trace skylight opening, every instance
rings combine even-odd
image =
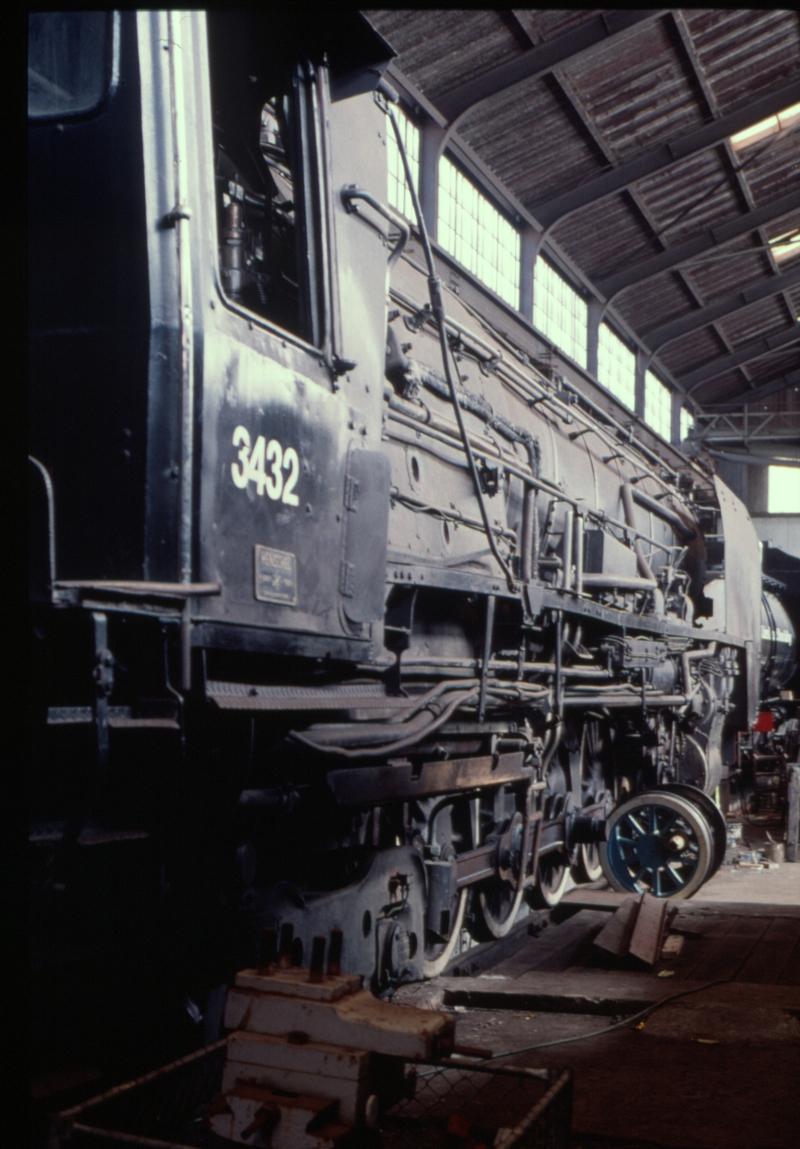
[[[770,246],[776,263],[780,263],[792,257],[800,252],[800,230],[795,229],[770,241]]]
[[[800,102],[787,108],[776,115],[769,117],[729,138],[733,149],[737,152],[792,126],[800,122]]]

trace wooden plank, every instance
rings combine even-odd
[[[694,899],[663,899],[671,905],[679,907],[681,913],[699,916],[714,915],[732,915],[740,917],[766,917],[770,918],[783,917],[800,919],[800,904],[778,904],[698,901]],[[593,909],[616,910],[630,894],[610,890],[584,889],[579,887],[565,894],[558,907],[575,907]]]
[[[777,979],[776,985],[785,986],[800,986],[800,939],[795,945],[789,956],[787,961]]]
[[[769,926],[771,920],[764,918],[743,918],[735,917],[732,922],[730,930],[713,945],[705,956],[691,971],[691,980],[733,979],[736,974]]]
[[[551,925],[536,937],[525,938],[520,944],[518,951],[491,968],[492,975],[516,978],[534,968],[562,969],[569,965],[572,958],[587,941],[591,933],[604,925],[608,916],[605,912],[582,910],[561,924]]]
[[[794,947],[800,936],[800,921],[792,919],[775,919],[770,924],[735,977],[735,981],[756,984],[774,984],[788,962]]]
[[[679,990],[698,990],[697,995],[686,998],[707,1004],[720,1003],[748,1010],[754,1008],[799,1010],[800,1006],[800,986],[790,985],[751,984],[732,982],[706,988],[704,981],[694,979],[675,985],[675,979],[662,979],[649,973],[573,969],[565,972],[533,971],[516,979],[486,980],[479,978],[443,978],[439,980],[446,1005],[470,1005],[482,1008],[608,1015],[631,1013],[675,994]]]
[[[549,923],[549,911],[532,912],[532,913],[513,927],[505,938],[499,941],[493,940],[475,946],[454,958],[445,969],[445,976],[476,976],[480,973],[492,969],[501,961],[514,956],[519,946],[526,943],[529,937],[529,927],[536,929],[543,922],[546,927]]]
[[[627,954],[640,909],[641,897],[637,898],[628,896],[620,905],[606,925],[594,940],[594,945],[598,948],[619,957]]]
[[[666,901],[645,894],[640,904],[629,946],[630,954],[651,966],[657,961],[660,954],[668,907]]]
[[[719,939],[729,933],[735,923],[733,918],[710,916],[706,918],[684,916],[679,913],[671,928],[676,934],[685,930],[686,943],[674,967],[674,976],[676,980],[685,980],[694,979],[694,970],[710,953],[718,943]]]

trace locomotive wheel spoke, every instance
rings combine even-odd
[[[648,893],[657,897],[688,898],[700,887],[714,869],[717,845],[702,805],[681,794],[659,790],[639,795],[615,810],[608,820],[608,840],[600,848],[603,871],[612,887],[622,892]],[[631,827],[637,836],[627,837]],[[651,827],[646,833],[643,825]]]
[[[629,822],[634,828],[640,836],[645,836],[648,832],[632,813],[628,817]]]

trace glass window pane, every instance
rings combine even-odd
[[[107,36],[109,21],[108,13],[102,11],[72,12],[30,12],[28,30],[28,113],[29,117],[70,116],[91,111],[105,95],[108,74],[107,61]]]
[[[405,217],[415,222],[415,217],[412,198],[406,182],[404,168],[392,125],[387,116],[386,127],[388,174],[388,203]],[[394,109],[416,190],[419,186],[419,128],[399,109]]]
[[[768,513],[773,514],[787,513],[792,514],[800,514],[800,467],[769,466],[768,471]]]
[[[520,236],[516,230],[478,189],[460,172],[446,155],[439,162],[438,240],[441,245],[490,289],[516,309],[519,305],[519,280]]]
[[[604,386],[617,398],[632,410],[635,408],[635,355],[607,324],[603,323],[599,327],[598,350],[598,380]]]
[[[587,332],[588,304],[555,270],[545,259],[537,258],[534,265],[534,300],[533,323],[563,351],[582,367],[587,367]]]
[[[669,442],[671,438],[671,424],[672,394],[669,388],[656,376],[650,371],[645,372],[645,420],[650,427]]]
[[[680,413],[680,438],[682,442],[688,439],[690,431],[694,426],[694,417],[687,408],[683,407]]]

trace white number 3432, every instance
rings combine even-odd
[[[297,506],[300,498],[293,492],[299,477],[299,457],[294,447],[283,448],[277,440],[272,439],[267,443],[263,435],[258,436],[251,452],[251,438],[247,429],[241,424],[234,429],[232,441],[234,447],[238,447],[238,462],[231,463],[231,473],[234,484],[243,490],[251,480],[255,483],[257,493],[262,496],[266,493],[269,498],[291,506]]]

